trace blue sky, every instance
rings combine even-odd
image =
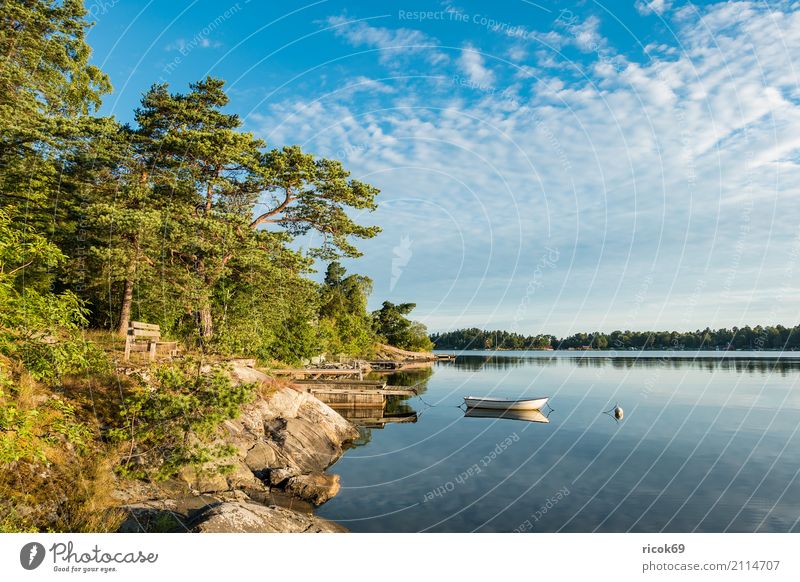
[[[89,35],[94,61],[109,73],[115,89],[102,111],[128,121],[143,91],[154,81],[167,81],[175,91],[208,74],[227,79],[232,110],[272,146],[299,144],[314,154],[341,159],[354,176],[381,188],[380,210],[359,219],[383,227],[382,235],[360,245],[365,256],[346,265],[375,279],[374,307],[384,299],[417,302],[416,317],[437,332],[470,325],[559,335],[579,331],[625,329],[689,329],[762,323],[797,324],[800,292],[800,84],[800,2],[688,2],[677,0],[614,2],[469,2],[464,0],[417,2],[214,2],[208,1],[135,3],[99,0],[87,4],[97,24]]]

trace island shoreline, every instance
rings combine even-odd
[[[352,424],[313,395],[285,385],[245,406],[237,418],[222,422],[217,442],[232,446],[235,454],[202,468],[186,467],[174,478],[162,483],[120,479],[113,495],[126,516],[118,531],[126,533],[157,532],[264,533],[347,532],[343,526],[315,515],[314,509],[339,493],[339,476],[325,472],[343,455],[347,443],[357,438],[358,432]],[[247,362],[234,361],[230,363],[232,378],[238,382],[271,382],[270,377]]]

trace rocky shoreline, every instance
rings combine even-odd
[[[238,418],[226,421],[221,425],[221,435],[216,443],[233,446],[235,453],[199,469],[188,467],[172,480],[157,484],[138,481],[120,481],[114,495],[127,516],[119,531],[126,532],[179,531],[188,532],[346,532],[344,527],[313,515],[313,509],[339,492],[339,476],[324,473],[343,454],[345,444],[359,436],[356,428],[328,406],[310,394],[287,387],[281,387],[245,406]],[[239,382],[266,382],[269,377],[245,362],[233,362],[231,374]]]

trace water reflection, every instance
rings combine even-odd
[[[498,410],[474,408],[469,408],[464,412],[464,417],[479,418],[485,418],[502,419],[531,422],[540,423],[549,423],[549,413],[547,416],[538,410],[523,410],[519,411],[507,410]]]
[[[414,387],[418,394],[424,394],[428,387],[428,383],[434,372],[433,367],[427,367],[423,368],[418,368],[402,371],[397,371],[389,373],[372,373],[367,375],[367,379],[383,380],[389,385],[393,386]]]
[[[437,366],[452,366],[460,370],[474,371],[487,370],[501,370],[520,367],[533,364],[538,366],[557,365],[557,358],[540,357],[532,358],[521,356],[499,355],[491,355],[483,356],[482,355],[459,355],[453,362],[437,362]]]
[[[354,424],[359,431],[359,438],[354,441],[351,446],[356,447],[365,445],[371,441],[373,429],[383,429],[387,424],[402,423],[416,423],[418,418],[417,413],[411,406],[404,401],[406,397],[394,396],[387,396],[382,406],[360,406],[356,407],[336,405],[330,406],[343,417]]]
[[[561,356],[548,353],[470,352],[453,362],[435,364],[433,375],[419,371],[390,379],[391,384],[421,385],[424,402],[414,398],[387,403],[387,408],[413,405],[420,413],[416,423],[388,423],[383,430],[362,429],[361,449],[348,451],[331,470],[341,476],[342,491],[318,510],[321,515],[360,532],[438,531],[643,532],[800,531],[800,430],[800,362],[740,352],[735,356],[709,354],[702,359],[686,356],[670,360],[658,353],[614,359],[596,353]],[[488,412],[489,418],[464,418],[463,395],[488,392],[530,398],[546,392],[558,398],[552,422],[512,421],[500,411]],[[624,409],[624,420],[617,426],[612,413],[617,404]],[[569,492],[556,502],[546,503],[566,487]],[[429,493],[445,491],[429,499]]]
[[[417,413],[408,404],[397,402],[398,397],[387,397],[387,402],[382,406],[368,407],[364,406],[352,407],[333,405],[331,407],[342,416],[356,425],[368,428],[376,428],[380,429],[389,423],[397,423],[416,422],[417,418]]]
[[[346,419],[356,425],[360,436],[350,444],[352,448],[367,445],[372,439],[372,429],[384,429],[388,424],[416,423],[418,419],[417,413],[407,401],[412,397],[391,395],[385,397],[382,405],[368,406],[361,405],[357,406],[329,403],[332,408]],[[388,386],[394,386],[413,387],[418,395],[424,394],[428,387],[428,382],[433,374],[433,368],[417,368],[410,370],[379,374],[375,373],[368,375],[367,379],[385,381]]]
[[[542,367],[557,366],[588,368],[610,368],[621,369],[646,368],[703,370],[708,372],[729,371],[764,374],[778,373],[784,376],[788,373],[800,371],[800,359],[783,359],[766,355],[763,352],[756,356],[745,353],[739,354],[709,352],[687,355],[677,352],[660,353],[652,352],[630,357],[582,353],[578,354],[572,353],[556,355],[546,352],[530,352],[524,355],[517,352],[513,354],[461,354],[452,362],[441,362],[436,366],[452,366],[460,370],[470,371],[491,370],[504,370],[526,366]]]

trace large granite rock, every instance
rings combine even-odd
[[[312,515],[302,514],[285,508],[245,502],[227,502],[211,507],[197,518],[197,523],[191,530],[195,532],[208,533],[301,533],[310,532],[321,533],[325,532],[330,533],[347,531],[337,524]]]
[[[217,533],[256,532],[339,532],[346,531],[343,527],[313,515],[312,506],[299,501],[271,494],[260,500],[254,500],[239,490],[222,494],[189,496],[175,499],[162,499],[147,501],[125,506],[126,517],[118,531],[125,533],[213,532]]]
[[[289,487],[293,493],[316,504],[321,503],[338,493],[338,480],[331,476],[326,476],[322,473],[343,454],[343,444],[358,437],[357,429],[328,406],[310,394],[287,387],[278,388],[268,399],[260,399],[245,407],[238,418],[223,423],[224,437],[220,440],[234,446],[238,452],[238,461],[243,464],[256,476],[271,486]]]
[[[340,526],[313,516],[310,507],[322,504],[339,492],[339,476],[324,474],[325,470],[342,455],[344,443],[359,437],[357,429],[328,406],[310,394],[279,384],[266,396],[262,385],[261,397],[244,407],[240,415],[221,424],[220,436],[215,444],[234,446],[233,455],[199,467],[185,467],[175,478],[161,484],[147,484],[136,481],[120,482],[116,496],[129,516],[121,531],[276,532],[344,531]],[[249,360],[231,362],[231,377],[238,382],[255,382],[267,386],[270,378],[253,367]],[[308,502],[308,511],[294,510]]]
[[[238,359],[230,361],[231,375],[235,381],[243,383],[260,383],[268,380],[269,378],[266,374],[254,368],[255,360]]]

